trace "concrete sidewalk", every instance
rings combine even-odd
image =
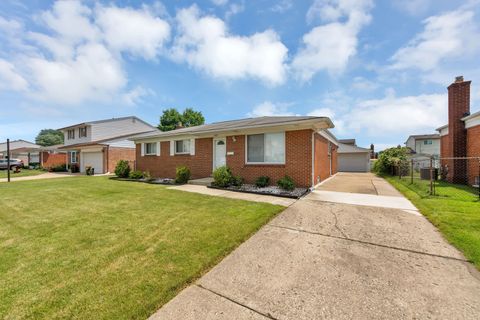
[[[28,176],[12,178],[11,179],[12,182],[19,181],[37,180],[46,179],[51,179],[62,178],[73,177],[84,176],[84,174],[76,173],[75,174],[58,172],[48,172],[41,174],[32,176]],[[107,173],[105,174],[99,174],[94,176],[94,177],[103,176],[109,176],[113,174]],[[0,182],[6,182],[9,180],[6,178],[1,178]]]
[[[273,196],[265,195],[261,195],[249,193],[245,193],[209,188],[205,187],[207,186],[186,184],[178,186],[168,187],[170,189],[189,192],[200,193],[206,195],[225,197],[228,198],[244,200],[256,202],[262,202],[285,206],[287,207],[297,201],[296,199],[285,198]]]

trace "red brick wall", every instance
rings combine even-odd
[[[328,149],[329,141],[322,136],[315,132],[315,146],[314,175],[314,184],[317,184],[331,176],[330,175],[330,169],[333,176],[337,171],[337,146],[331,143],[331,169],[330,166],[330,157],[328,154]]]
[[[41,166],[44,168],[50,168],[58,166],[66,163],[67,154],[65,153],[61,153],[53,154],[55,153],[42,152],[41,155]]]
[[[480,125],[478,125],[467,129],[467,157],[480,157]],[[468,170],[467,174],[468,176],[469,184],[473,185],[475,181],[475,177],[479,175],[479,164],[477,160],[471,159],[473,160],[468,160]]]
[[[161,156],[156,156],[146,155],[142,157],[141,154],[141,145],[137,143],[136,150],[136,165],[138,170],[151,172],[152,177],[165,178],[175,178],[177,166],[186,166],[190,168],[192,179],[202,178],[211,176],[213,165],[212,159],[213,153],[213,138],[202,138],[200,139],[195,139],[195,155],[180,155],[170,156],[170,142],[168,141],[161,142]]]
[[[116,165],[119,160],[125,160],[129,161],[130,166],[133,170],[135,167],[135,149],[131,148],[109,147],[108,149],[108,153],[107,157],[104,157],[104,162],[106,162],[106,167],[104,163],[104,168],[107,168],[106,172],[111,172],[112,174],[115,170]]]
[[[227,152],[234,152],[234,155],[227,155],[227,164],[235,175],[239,175],[244,178],[246,183],[253,183],[258,176],[269,176],[271,185],[275,185],[278,180],[286,175],[290,176],[295,182],[297,186],[307,187],[311,187],[312,161],[312,145],[311,140],[312,130],[307,130],[287,131],[285,136],[286,150],[286,163],[283,165],[254,164],[256,165],[245,164],[245,136],[241,135],[235,136],[235,143],[232,136],[227,137],[227,144],[226,146]]]

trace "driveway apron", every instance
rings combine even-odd
[[[325,201],[314,192],[309,196],[296,202],[269,223],[194,284],[183,291],[152,316],[152,319],[346,319],[359,318],[380,319],[391,318],[410,319],[414,318],[480,319],[480,273],[454,248],[446,242],[436,228],[414,210],[383,206],[357,205],[342,201]],[[345,174],[336,176],[318,188],[317,192],[337,192],[347,194],[360,195],[403,198],[400,194],[394,192],[381,179],[363,174]]]

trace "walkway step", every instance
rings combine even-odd
[[[209,186],[211,185],[211,184],[214,180],[212,177],[206,177],[208,178],[194,179],[190,180],[189,179],[188,184],[194,185]]]

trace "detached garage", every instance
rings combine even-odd
[[[362,148],[356,146],[353,139],[353,144],[339,143],[338,152],[338,172],[370,172],[370,149]]]

